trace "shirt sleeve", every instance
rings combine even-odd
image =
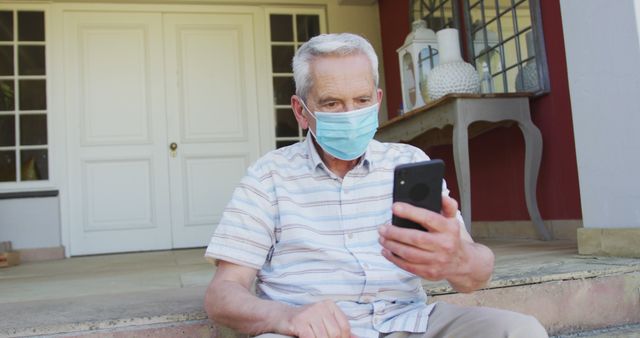
[[[270,175],[261,175],[254,167],[249,168],[246,175],[235,190],[210,241],[205,254],[205,258],[215,264],[218,259],[260,270],[263,265],[275,241],[275,201],[273,189],[269,189]]]

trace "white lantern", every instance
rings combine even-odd
[[[408,34],[402,47],[397,50],[399,59],[403,104],[403,113],[417,108],[424,105],[428,102],[427,81],[427,77],[432,68],[438,64],[437,38],[433,30],[427,28],[424,20],[415,20],[412,25],[412,32]]]

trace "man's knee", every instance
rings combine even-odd
[[[499,321],[504,331],[504,337],[523,338],[544,338],[548,337],[546,330],[538,320],[532,316],[509,311],[505,311],[505,315],[501,316],[504,317]]]

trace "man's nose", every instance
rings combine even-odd
[[[356,110],[357,108],[355,104],[353,103],[346,103],[345,106],[345,111],[349,112],[350,111]]]

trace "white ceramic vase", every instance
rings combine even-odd
[[[471,64],[464,62],[461,56],[458,33],[458,29],[443,29],[436,33],[438,42],[439,64],[433,68],[428,76],[428,90],[429,96],[432,100],[436,100],[449,93],[479,93],[480,85],[479,77],[475,69]]]

